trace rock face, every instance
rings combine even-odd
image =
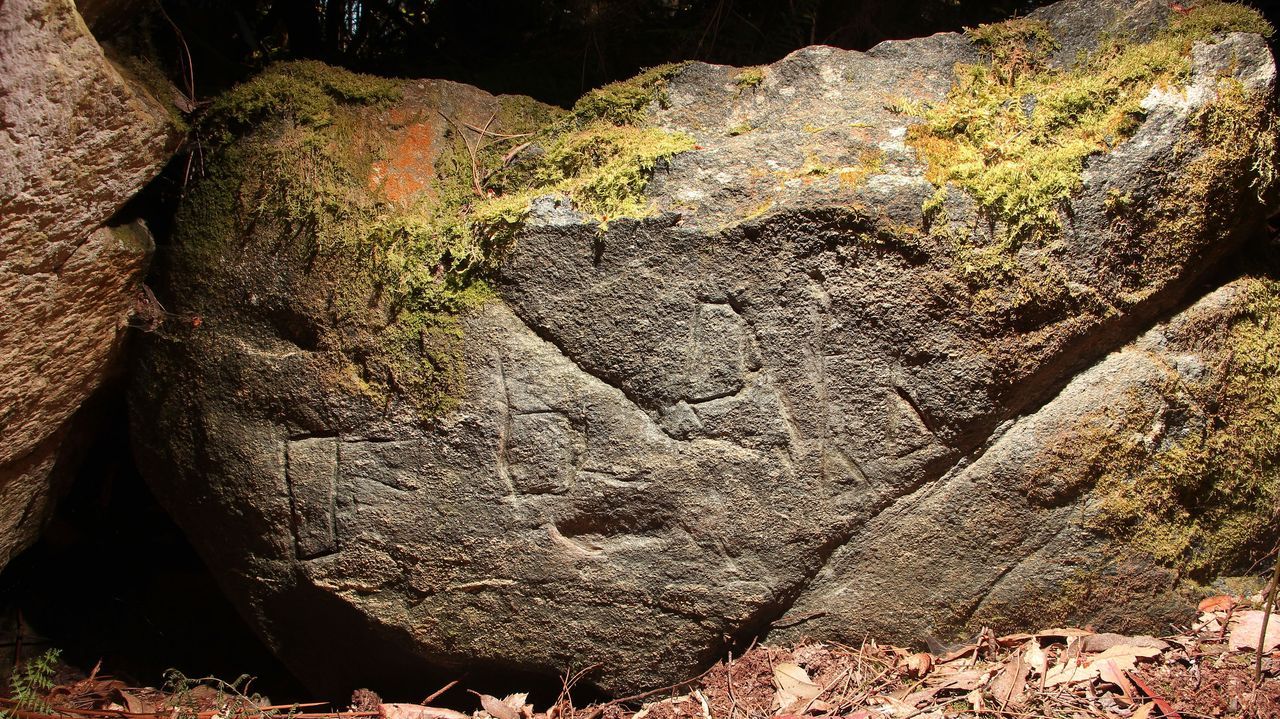
[[[619,693],[689,677],[734,642],[771,630],[855,641],[870,629],[899,640],[942,638],[1027,617],[1107,621],[1106,609],[1142,597],[1140,616],[1159,622],[1174,602],[1174,570],[1188,565],[1202,578],[1227,569],[1269,535],[1261,500],[1223,500],[1217,520],[1254,522],[1222,557],[1197,555],[1195,528],[1175,547],[1163,546],[1122,500],[1145,493],[1167,500],[1152,516],[1181,516],[1162,479],[1137,470],[1219,425],[1205,398],[1238,378],[1243,406],[1265,418],[1277,408],[1246,391],[1266,363],[1223,363],[1273,305],[1267,280],[1240,279],[1182,310],[1206,271],[1261,227],[1270,195],[1272,58],[1249,13],[1212,4],[1183,19],[1162,3],[1067,1],[1005,26],[881,45],[866,53],[808,47],[768,67],[744,70],[697,64],[666,71],[664,88],[598,137],[639,125],[693,140],[645,179],[643,213],[591,213],[587,179],[518,206],[512,245],[493,250],[492,296],[459,306],[456,323],[421,314],[410,347],[443,376],[460,367],[455,397],[425,412],[382,349],[361,339],[372,327],[405,322],[367,276],[388,250],[335,248],[331,224],[294,221],[293,189],[265,194],[261,173],[227,171],[198,191],[164,275],[168,302],[201,321],[149,339],[132,392],[136,450],[149,480],[269,643],[303,676],[331,688],[429,668],[551,672],[597,664],[597,686]],[[503,133],[504,100],[446,82],[407,82],[386,103],[325,109],[330,140],[357,126],[378,144],[350,173],[337,207],[380,202],[382,217],[448,193],[449,139],[469,124]],[[262,124],[226,152],[239,160],[288,149],[321,104],[308,100],[295,115]],[[611,121],[640,90],[623,85],[586,98],[574,112]],[[501,165],[563,166],[562,144],[536,141]],[[276,171],[324,178],[314,154]],[[442,287],[458,280],[441,258],[425,264]],[[490,217],[501,198],[465,204],[468,218]],[[1168,71],[1128,73],[1134,55]],[[373,287],[354,308],[342,299],[351,287]],[[1202,466],[1201,484],[1239,471]],[[1105,604],[1080,598],[1104,585],[1113,594]],[[192,222],[214,208],[224,220]]]
[[[0,164],[0,301],[6,309],[0,319],[0,453],[0,567],[34,540],[56,493],[48,485],[72,416],[100,383],[119,344],[153,245],[147,229],[139,224],[107,228],[108,219],[164,166],[180,137],[168,111],[140,86],[126,78],[108,61],[69,0],[13,0],[0,5]]]

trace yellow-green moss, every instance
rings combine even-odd
[[[149,253],[154,250],[154,242],[144,226],[139,223],[129,223],[124,225],[110,226],[108,230],[121,247],[136,253]]]
[[[1202,379],[1190,380],[1171,369],[1160,391],[1163,407],[1155,417],[1137,395],[1099,410],[1052,445],[1025,480],[1025,491],[1038,502],[1054,503],[1084,491],[1090,492],[1089,526],[1113,539],[1129,556],[1146,558],[1190,578],[1207,579],[1220,573],[1245,570],[1268,551],[1275,541],[1280,497],[1280,280],[1253,277],[1242,282],[1248,297],[1226,328],[1209,329],[1225,334]]]
[[[610,84],[587,93],[575,103],[571,113],[580,126],[599,120],[617,125],[642,122],[647,107],[653,103],[664,104],[666,100],[666,89],[668,81],[684,67],[683,63],[658,66],[647,70],[634,78]]]
[[[449,120],[429,190],[390,201],[369,185],[376,162],[383,161],[389,132],[362,107],[388,105],[400,96],[397,82],[359,75],[312,62],[280,64],[218,99],[203,119],[203,132],[213,146],[206,173],[179,213],[178,263],[196,289],[189,301],[214,324],[247,295],[272,294],[254,301],[297,305],[287,316],[322,318],[314,348],[347,358],[331,378],[377,397],[404,396],[426,417],[449,411],[462,389],[460,313],[492,296],[484,281],[525,221],[533,197],[559,192],[602,223],[617,217],[641,217],[651,212],[642,195],[649,178],[663,161],[693,146],[689,137],[640,124],[649,104],[661,101],[666,81],[678,68],[668,66],[588,94],[569,114],[525,98],[499,97],[497,113],[483,133]],[[248,264],[268,268],[262,277]]]
[[[986,327],[1036,331],[1064,311],[1074,312],[1077,323],[1110,315],[1179,277],[1197,256],[1233,232],[1250,183],[1261,197],[1274,186],[1276,127],[1270,99],[1244,91],[1237,81],[1222,79],[1217,98],[1202,111],[1178,145],[1179,169],[1154,181],[1146,194],[1114,193],[1103,201],[1115,235],[1101,246],[1110,284],[1101,292],[1087,289],[1080,295],[1054,257],[1068,203],[1082,188],[1083,167],[1089,156],[1111,150],[1133,134],[1144,119],[1142,103],[1154,88],[1176,93],[1190,78],[1192,44],[1227,31],[1272,33],[1258,12],[1231,3],[1207,2],[1185,14],[1170,13],[1169,25],[1145,43],[1120,36],[1104,36],[1096,49],[1067,68],[1050,63],[1057,47],[1046,25],[1025,18],[969,30],[969,36],[985,57],[981,63],[956,65],[956,81],[944,101],[931,105],[903,100],[893,104],[897,111],[919,118],[908,130],[907,142],[926,164],[926,177],[938,188],[922,205],[923,218],[948,272],[964,283],[968,300]],[[962,224],[947,217],[948,193],[963,192],[977,204],[978,222]],[[1016,376],[1023,364],[1012,357],[1009,372]]]
[[[1238,80],[1222,78],[1216,88],[1217,97],[1192,118],[1190,131],[1175,148],[1178,155],[1190,158],[1178,174],[1166,179],[1160,191],[1139,202],[1127,194],[1109,196],[1103,204],[1114,225],[1116,239],[1106,247],[1108,264],[1125,271],[1122,300],[1136,303],[1195,260],[1205,245],[1205,235],[1221,237],[1251,212],[1261,212],[1268,196],[1274,193],[1277,161],[1276,138],[1280,129],[1270,97],[1266,93],[1247,90]]]
[[[397,83],[393,80],[354,73],[316,61],[277,63],[250,80],[219,96],[201,120],[210,141],[217,143],[230,141],[236,133],[250,128],[265,120],[288,118],[300,125],[318,128],[331,124],[340,106],[384,104],[398,99],[400,95]]]
[[[860,152],[857,161],[854,165],[840,167],[835,171],[842,186],[849,190],[861,185],[869,178],[883,171],[884,161],[884,152],[876,148],[866,148]]]
[[[923,120],[911,128],[908,139],[928,164],[927,178],[940,187],[952,184],[969,192],[988,216],[1004,226],[1006,245],[1050,239],[1060,227],[1062,204],[1079,190],[1084,160],[1091,154],[1107,151],[1134,133],[1144,115],[1140,103],[1153,87],[1174,87],[1187,79],[1192,44],[1213,34],[1234,30],[1270,34],[1270,28],[1257,12],[1234,4],[1211,2],[1174,16],[1169,26],[1150,42],[1136,43],[1120,38],[1106,38],[1097,50],[1070,69],[1057,69],[1048,60],[1055,46],[1046,26],[1033,20],[1021,19],[969,30],[970,37],[988,58],[984,63],[956,66],[957,82],[945,101],[932,107],[908,108]]]
[[[741,70],[734,77],[734,82],[739,92],[743,92],[747,90],[751,90],[762,84],[765,78],[764,71],[762,67],[749,67]]]
[[[1277,502],[1280,497],[1280,281],[1255,277],[1247,281],[1248,300],[1240,314],[1232,320],[1222,374],[1211,374],[1213,385],[1169,392],[1172,411],[1203,415],[1207,428],[1166,439],[1150,457],[1132,437],[1114,437],[1110,443],[1114,451],[1096,483],[1095,493],[1100,503],[1094,524],[1161,562],[1195,576],[1203,571],[1245,568],[1271,548],[1277,532]]]

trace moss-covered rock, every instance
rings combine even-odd
[[[662,85],[675,68],[659,68],[631,81],[593,91],[569,114],[524,98],[495,98],[449,83],[416,84],[360,75],[312,61],[278,64],[214,101],[200,123],[207,144],[203,173],[179,212],[169,275],[183,289],[171,295],[180,316],[200,316],[205,333],[235,322],[262,323],[288,341],[305,336],[307,349],[326,353],[334,391],[357,391],[378,402],[408,403],[425,418],[450,410],[462,389],[459,314],[490,297],[486,282],[527,217],[534,197],[561,194],[603,225],[611,219],[644,217],[651,211],[642,194],[649,177],[668,158],[693,146],[689,136],[643,125],[638,119],[647,104],[660,101]]]
[[[143,353],[133,400],[137,452],[150,480],[269,641],[297,671],[327,688],[466,670],[560,672],[566,666],[601,665],[597,687],[625,693],[690,677],[731,643],[785,622],[814,637],[855,642],[868,632],[906,642],[1045,613],[1103,624],[1131,605],[1143,621],[1167,619],[1178,575],[1206,580],[1255,556],[1268,479],[1249,486],[1250,474],[1269,471],[1268,404],[1240,394],[1241,415],[1198,409],[1227,347],[1270,325],[1237,308],[1239,282],[1202,298],[1204,277],[1262,227],[1273,200],[1273,58],[1256,21],[1237,6],[1202,3],[1185,16],[1154,0],[1067,0],[1014,23],[850,52],[814,46],[755,71],[690,63],[595,91],[564,112],[443,82],[364,80],[304,66],[224,101],[252,122],[222,122],[232,136],[192,193],[166,273],[165,302],[180,318]],[[1269,391],[1271,366],[1232,363],[1239,390]],[[316,620],[350,637],[350,652],[327,654]],[[300,109],[279,103],[276,85],[302,82]],[[1159,510],[1154,524],[1125,501],[1138,498]],[[1234,497],[1198,504],[1197,491]]]
[[[1046,20],[1023,18],[967,31],[983,61],[956,65],[957,81],[943,102],[910,104],[904,111],[922,120],[909,128],[907,141],[927,163],[926,176],[938,190],[922,206],[932,231],[943,239],[958,274],[971,289],[976,310],[999,315],[1027,316],[1071,299],[1053,249],[1075,209],[1070,203],[1082,193],[1088,161],[1127,142],[1170,94],[1214,92],[1219,98],[1200,109],[1191,123],[1199,141],[1183,140],[1179,151],[1200,155],[1186,173],[1135,200],[1131,194],[1113,190],[1106,207],[1121,237],[1107,249],[1117,265],[1139,265],[1127,273],[1131,283],[1116,299],[1127,306],[1151,290],[1151,273],[1177,272],[1196,256],[1196,232],[1223,222],[1215,216],[1242,184],[1251,184],[1262,198],[1274,190],[1277,125],[1268,89],[1246,90],[1236,77],[1201,78],[1190,91],[1194,46],[1236,31],[1270,36],[1273,31],[1257,11],[1232,3],[1210,2],[1171,16],[1167,25],[1145,39],[1120,30],[1102,37],[1095,48],[1065,64],[1053,60],[1056,42]],[[977,220],[991,224],[991,233],[972,233],[967,216],[955,223],[945,215],[947,191],[961,191],[976,204]]]

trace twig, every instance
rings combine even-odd
[[[799,713],[800,717],[806,715],[815,702],[837,685],[841,679],[848,677],[852,670],[846,666],[841,676],[834,680],[829,684],[821,689],[820,692],[807,702]]]
[[[1263,679],[1262,666],[1262,660],[1266,643],[1267,627],[1275,605],[1277,590],[1278,579],[1280,579],[1280,560],[1277,560],[1266,596],[1263,616],[1256,649],[1254,673],[1255,684],[1261,685]]]
[[[483,128],[478,127],[469,123],[463,122],[464,126],[482,135],[499,139],[513,139],[532,136],[537,133],[530,132],[526,133],[509,134],[494,132],[487,129],[489,123]],[[493,118],[490,121],[491,124]]]
[[[726,688],[728,697],[730,701],[729,719],[735,719],[737,708],[737,702],[733,688],[733,655],[730,649],[727,657],[726,680]]]
[[[531,141],[518,144],[503,156],[502,163],[504,167],[510,164],[517,155],[532,144],[532,141]]]
[[[478,152],[478,147],[474,147],[468,140],[466,135],[458,123],[443,112],[437,109],[437,113],[449,123],[455,130],[463,142],[470,159],[473,188],[477,196],[484,197],[484,192],[481,184],[479,175]]]
[[[453,680],[435,692],[425,698],[421,703],[423,705],[427,705],[458,684],[460,680]]]
[[[894,671],[894,667],[890,666],[882,671],[868,682],[864,684],[862,689],[855,699],[846,699],[835,709],[852,708],[857,707],[866,701],[875,689],[877,683],[890,673]]]
[[[771,628],[784,628],[797,625],[819,617],[825,616],[828,613],[824,611],[819,611],[791,619],[781,619],[770,624]]]
[[[1156,692],[1133,672],[1125,671],[1124,675],[1128,677],[1148,698],[1150,698],[1166,719],[1183,719],[1167,700]]]
[[[562,681],[562,687],[557,699],[555,706],[568,705],[570,712],[570,717],[577,713],[574,709],[571,694],[572,687],[588,673],[604,665],[601,663],[596,663],[588,666],[573,674],[567,666]]]
[[[718,664],[716,664],[694,677],[683,681],[637,694],[612,700],[594,707],[591,712],[587,714],[586,719],[599,719],[603,714],[606,708],[642,699],[686,686],[695,683],[704,678],[712,671],[717,668]]]

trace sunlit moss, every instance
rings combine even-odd
[[[202,128],[214,143],[229,141],[237,133],[264,121],[288,117],[298,124],[311,127],[324,127],[332,122],[336,111],[343,105],[384,104],[398,99],[400,95],[398,84],[392,80],[354,73],[313,61],[297,61],[273,65],[262,73],[216,98],[203,119]]]
[[[1004,243],[1010,247],[1026,241],[1042,241],[1055,235],[1061,224],[1063,203],[1080,189],[1085,158],[1109,150],[1133,134],[1144,117],[1142,101],[1153,87],[1172,87],[1188,79],[1191,44],[1215,34],[1235,30],[1270,34],[1271,28],[1256,11],[1229,3],[1208,3],[1173,17],[1169,26],[1150,42],[1135,43],[1119,37],[1105,38],[1099,48],[1072,68],[1060,69],[1048,63],[1055,42],[1044,24],[1026,18],[969,30],[973,42],[987,55],[987,62],[957,66],[957,83],[944,101],[931,107],[911,108],[923,121],[911,127],[908,140],[928,164],[927,178],[937,186],[955,185],[972,195],[982,210],[1005,228]]]
[[[211,146],[205,173],[180,210],[174,263],[193,286],[184,301],[216,323],[237,313],[233,305],[251,295],[255,302],[295,306],[274,312],[277,322],[318,325],[279,332],[305,337],[314,350],[345,358],[332,380],[384,399],[402,397],[426,417],[449,411],[462,391],[461,313],[492,296],[485,281],[528,217],[532,199],[556,192],[602,224],[616,217],[641,217],[652,212],[642,195],[649,178],[666,159],[693,146],[687,136],[641,125],[647,106],[662,99],[666,81],[678,68],[672,65],[590,93],[568,114],[524,97],[499,97],[497,112],[483,133],[449,120],[429,186],[392,201],[371,185],[374,167],[385,158],[389,132],[367,110],[391,105],[400,95],[398,82],[358,75],[312,62],[280,64],[217,99],[203,119],[202,132]]]
[[[1099,505],[1093,524],[1161,562],[1195,576],[1205,570],[1242,569],[1269,550],[1275,539],[1277,504],[1280,499],[1280,281],[1258,277],[1245,282],[1246,302],[1231,323],[1222,373],[1211,375],[1212,386],[1166,388],[1170,413],[1203,417],[1205,431],[1189,431],[1165,439],[1153,453],[1130,435],[1107,438],[1095,490]]]
[[[741,70],[734,77],[734,83],[740,92],[753,89],[761,85],[765,78],[763,68],[757,67],[749,67]]]
[[[572,115],[580,125],[600,120],[615,124],[635,124],[642,121],[647,107],[653,103],[665,103],[667,82],[683,68],[684,64],[668,64],[649,69],[634,78],[613,83],[590,91],[577,101],[572,110]]]
[[[874,148],[866,148],[860,152],[856,163],[850,166],[842,166],[835,171],[842,186],[848,189],[853,189],[858,187],[871,177],[882,172],[884,164],[884,154],[881,150]]]
[[[1025,478],[1025,490],[1034,501],[1051,504],[1083,492],[1089,495],[1088,525],[1126,547],[1126,551],[1177,571],[1180,575],[1206,579],[1225,571],[1242,571],[1270,549],[1275,540],[1277,503],[1280,499],[1280,280],[1258,277],[1240,281],[1244,295],[1227,327],[1209,329],[1221,333],[1220,348],[1205,358],[1211,368],[1195,380],[1170,369],[1162,385],[1155,387],[1161,401],[1157,410],[1134,394],[1099,409],[1048,447],[1048,453]]]

